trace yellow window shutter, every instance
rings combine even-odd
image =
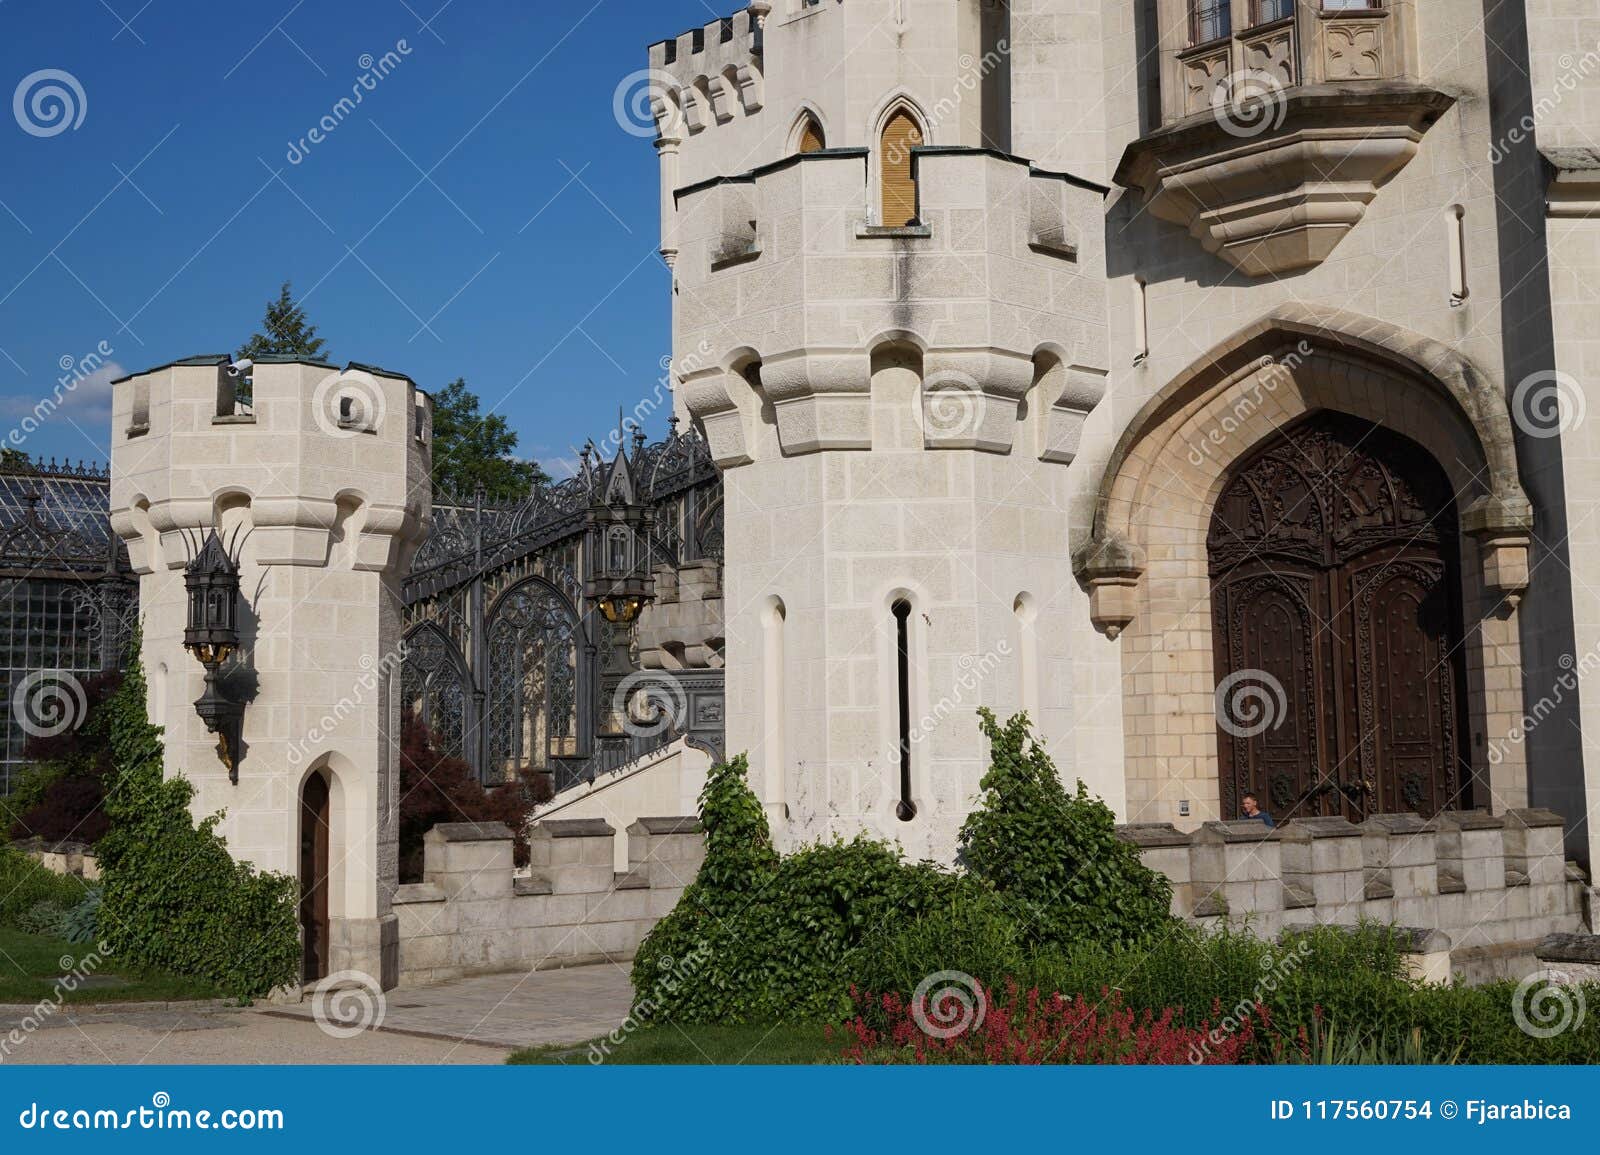
[[[892,227],[904,226],[916,216],[916,191],[912,176],[912,148],[923,143],[921,132],[910,114],[902,110],[896,112],[885,127],[882,137],[881,176],[882,225]]]
[[[802,154],[820,151],[825,148],[824,136],[820,127],[814,119],[808,117],[805,123],[800,140],[798,152]]]

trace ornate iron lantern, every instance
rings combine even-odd
[[[193,705],[209,731],[218,735],[217,754],[228,768],[231,782],[237,782],[245,704],[228,693],[220,682],[221,667],[239,646],[238,614],[240,583],[239,568],[213,528],[198,554],[186,565],[185,576],[188,610],[183,644],[205,668],[205,691]]]
[[[585,597],[595,604],[607,622],[630,625],[653,597],[654,585],[650,567],[649,535],[654,523],[653,514],[643,502],[635,474],[642,461],[643,431],[635,428],[632,460],[620,443],[616,457],[608,464],[601,461],[591,473],[588,458],[591,448],[586,446],[583,454],[585,473],[590,479],[592,498],[587,517]]]

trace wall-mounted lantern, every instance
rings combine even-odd
[[[649,534],[655,521],[637,484],[636,473],[642,463],[644,434],[636,427],[632,459],[620,443],[616,457],[608,465],[602,461],[590,476],[592,497],[587,517],[585,595],[609,622],[630,625],[653,597],[653,577],[650,570]],[[584,447],[586,473],[590,447]]]
[[[240,583],[239,569],[213,528],[200,552],[186,565],[185,576],[188,610],[183,644],[205,668],[205,691],[193,705],[209,731],[218,735],[217,754],[228,768],[231,781],[237,783],[245,704],[227,693],[219,681],[221,666],[239,646],[238,615]]]

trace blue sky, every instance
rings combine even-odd
[[[670,348],[669,277],[658,256],[657,166],[649,139],[619,127],[612,98],[623,78],[646,66],[646,45],[734,11],[692,0],[273,0],[0,0],[0,95],[14,98],[0,125],[0,433],[7,436],[73,366],[106,360],[21,447],[34,455],[105,459],[110,377],[197,353],[230,351],[249,337],[282,280],[291,280],[335,360],[383,364],[435,389],[459,375],[520,433],[522,450],[558,473],[585,436],[601,437],[617,414],[654,390]],[[53,86],[78,106],[64,129],[47,107],[35,117],[29,98]],[[305,138],[368,75],[360,104],[317,144]]]

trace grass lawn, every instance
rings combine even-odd
[[[682,1028],[670,1024],[634,1030],[616,1042],[609,1037],[578,1044],[559,1044],[516,1051],[507,1062],[520,1065],[561,1064],[589,1065],[596,1062],[595,1052],[605,1055],[603,1063],[640,1065],[805,1064],[837,1062],[843,1044],[826,1039],[823,1026],[697,1026]]]
[[[30,1004],[57,998],[58,980],[74,968],[62,966],[64,960],[80,961],[94,952],[94,944],[74,944],[61,940],[0,927],[0,1003]],[[82,963],[82,972],[92,977],[73,991],[60,990],[61,1000],[70,1004],[219,998],[223,993],[202,980],[184,978],[162,972],[125,968],[109,957],[99,964]]]

